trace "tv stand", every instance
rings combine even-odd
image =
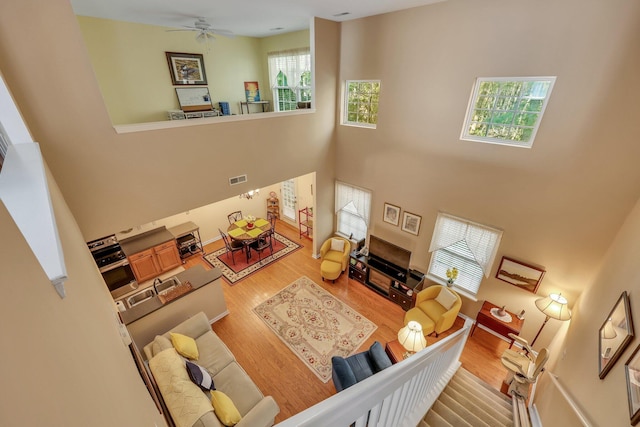
[[[406,270],[387,261],[375,256],[366,256],[360,255],[357,251],[353,251],[350,255],[349,278],[358,282],[366,286],[391,300],[402,307],[405,310],[412,308],[414,304],[413,293],[421,289],[424,282],[424,274],[416,270]]]

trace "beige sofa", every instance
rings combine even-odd
[[[167,355],[177,354],[172,348],[170,340],[170,332],[186,335],[195,339],[199,353],[198,360],[193,361],[208,371],[214,380],[215,388],[228,396],[236,407],[242,417],[236,426],[241,427],[267,427],[272,426],[280,409],[271,396],[265,397],[238,363],[233,355],[224,343],[212,330],[206,315],[200,312],[177,326],[145,346],[144,351],[151,367],[163,398],[176,425],[185,427],[184,417],[180,422],[176,419],[189,412],[193,415],[195,406],[199,407],[196,420],[186,422],[193,427],[219,427],[223,426],[214,412],[210,402],[210,395],[204,392],[195,384],[189,381],[184,381],[183,370],[178,371],[179,377],[174,373],[165,374],[165,367],[158,368],[158,363],[163,361]],[[177,387],[175,382],[181,382]]]

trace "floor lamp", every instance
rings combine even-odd
[[[531,343],[532,347],[544,327],[550,318],[552,318],[563,321],[569,320],[571,317],[571,311],[567,308],[567,299],[560,294],[552,294],[547,297],[536,300],[535,303],[536,307],[546,316],[544,321],[535,337]]]

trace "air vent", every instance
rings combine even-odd
[[[245,174],[246,175],[242,175],[234,177],[229,178],[229,184],[233,186],[234,185],[235,185],[247,182],[247,175]]]

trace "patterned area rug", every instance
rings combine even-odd
[[[252,250],[252,256],[247,264],[246,256],[243,251],[239,251],[234,254],[235,258],[235,265],[233,262],[231,253],[227,254],[224,247],[204,256],[205,260],[214,267],[221,269],[224,278],[232,285],[254,273],[263,267],[267,266],[281,258],[299,249],[302,246],[275,232],[273,243],[273,256],[271,256],[269,250],[263,252],[262,257],[262,262],[259,262],[258,254]]]
[[[376,329],[376,325],[334,297],[307,277],[303,276],[292,283],[275,295],[252,309],[273,331],[324,383],[328,382],[332,374],[331,357],[335,355],[346,357],[355,352]]]

